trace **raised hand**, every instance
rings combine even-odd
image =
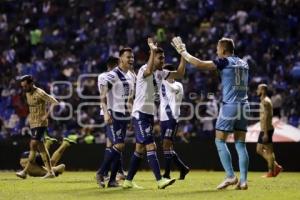
[[[174,37],[172,40],[171,44],[176,50],[179,54],[184,53],[182,52],[186,52],[186,48],[184,43],[182,42],[181,37],[177,36],[178,37]]]
[[[148,38],[147,40],[149,48],[152,50],[156,50],[157,48],[157,44],[155,44],[153,39],[152,38]]]

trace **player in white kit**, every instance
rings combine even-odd
[[[107,59],[106,63],[107,71],[102,73],[98,76],[98,87],[100,95],[101,95],[102,86],[106,84],[106,77],[108,73],[116,67],[117,67],[119,62],[119,58],[112,56],[111,56]],[[117,176],[117,180],[120,179],[124,180],[125,178],[123,167],[122,157],[122,153],[121,156],[119,164],[119,168]],[[112,143],[108,137],[107,138],[105,153],[106,155],[110,153],[112,145]],[[112,100],[112,94],[111,90],[107,92],[108,98],[110,100]],[[96,179],[99,185],[99,175],[98,175],[101,168],[100,167],[96,174]],[[104,122],[104,116],[103,118],[104,112],[103,114],[103,109],[100,110],[100,115]],[[109,169],[104,175],[105,175],[105,180],[108,180],[109,178],[108,173]],[[107,103],[107,107],[110,108],[111,108],[111,101],[108,101]]]
[[[180,172],[179,180],[183,180],[188,172],[189,172],[189,168],[184,164],[175,151],[173,145],[173,139],[176,134],[178,122],[180,114],[180,107],[182,102],[183,94],[184,96],[183,88],[182,84],[169,77],[167,80],[163,80],[160,90],[160,117],[161,137],[163,141],[163,147],[165,162],[165,171],[163,175],[164,178],[170,178],[170,173],[172,161],[176,166]],[[166,70],[172,71],[176,68],[169,64],[164,66],[165,71]],[[185,65],[185,61],[182,57],[180,64]]]
[[[106,133],[108,137],[112,144],[110,151],[106,151],[103,163],[97,173],[97,181],[100,187],[105,187],[104,177],[109,168],[111,167],[110,179],[108,183],[108,187],[119,187],[118,183],[115,181],[116,175],[120,165],[120,158],[125,146],[124,141],[129,120],[130,114],[128,108],[128,103],[131,102],[132,95],[134,88],[134,79],[131,70],[134,61],[133,52],[131,48],[124,48],[120,50],[119,65],[112,70],[106,74],[105,79],[100,85],[101,101],[101,107],[103,111],[104,116],[104,120],[106,124]]]
[[[133,118],[133,124],[136,137],[136,146],[135,151],[131,159],[127,177],[123,184],[123,188],[140,188],[132,181],[138,169],[143,157],[144,152],[147,151],[148,162],[156,178],[159,189],[163,189],[168,186],[174,183],[176,179],[171,179],[163,178],[160,173],[160,168],[156,153],[156,145],[153,136],[153,131],[155,104],[154,105],[155,98],[158,94],[160,86],[163,80],[169,77],[174,78],[181,78],[184,74],[185,69],[182,65],[177,71],[171,72],[163,69],[165,56],[164,55],[163,49],[157,47],[151,38],[148,38],[148,45],[150,48],[150,55],[147,63],[140,68],[137,75],[135,97],[132,114]]]

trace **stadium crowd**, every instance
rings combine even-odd
[[[249,100],[255,103],[259,100],[255,93],[257,84],[263,82],[271,86],[270,94],[274,107],[274,115],[297,128],[300,124],[300,86],[297,82],[300,78],[300,48],[299,15],[300,2],[287,0],[257,1],[246,0],[238,1],[205,0],[201,1],[183,0],[147,0],[143,1],[133,0],[87,0],[83,1],[75,0],[62,1],[56,0],[31,0],[15,1],[0,1],[0,95],[0,140],[13,137],[22,137],[26,131],[26,121],[28,110],[21,90],[16,81],[16,77],[26,74],[32,74],[38,86],[50,92],[51,83],[55,81],[64,81],[72,84],[58,83],[53,86],[52,91],[62,103],[55,111],[56,116],[65,118],[68,120],[51,120],[49,131],[55,138],[64,135],[77,135],[79,141],[92,142],[105,142],[104,131],[100,128],[94,128],[90,125],[100,123],[98,100],[90,96],[98,96],[97,76],[84,77],[79,80],[79,76],[85,74],[98,74],[106,70],[105,62],[109,55],[118,56],[119,47],[130,46],[135,52],[135,70],[146,62],[148,55],[147,36],[153,35],[165,51],[167,63],[178,63],[178,56],[169,43],[174,35],[180,35],[187,44],[191,54],[207,59],[216,57],[216,42],[223,36],[234,38],[236,45],[236,55],[243,55],[250,67],[250,77]],[[183,82],[185,94],[184,101],[195,105],[201,102],[209,102],[198,110],[202,120],[194,117],[190,120],[182,120],[179,128],[178,139],[184,141],[213,138],[215,120],[208,117],[217,114],[220,93],[220,82],[216,73],[195,70],[189,65]],[[95,104],[77,109],[83,103],[91,103]],[[181,112],[183,116],[188,115],[189,111],[188,107]],[[88,126],[81,127],[77,119]]]

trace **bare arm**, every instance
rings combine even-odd
[[[147,67],[143,74],[144,78],[148,77],[148,76],[153,74],[154,68],[154,57],[155,51],[157,47],[154,43],[153,39],[152,38],[148,38],[148,45],[150,48],[150,55],[147,63]]]
[[[103,111],[104,116],[104,120],[106,124],[112,124],[112,119],[110,113],[108,112],[107,103],[107,94],[109,90],[107,86],[108,85],[101,85],[99,89],[100,93],[100,104],[101,108]]]
[[[100,95],[100,104],[101,108],[105,114],[108,111],[107,106],[107,96],[108,88],[107,86],[101,85],[99,89]]]
[[[270,101],[266,100],[265,99],[262,103],[264,108],[264,114],[261,120],[261,128],[264,134],[264,136],[263,140],[267,141],[268,139],[268,123],[273,119],[269,119],[272,118],[272,105]]]
[[[188,62],[196,67],[201,70],[215,70],[217,69],[214,63],[212,62],[214,61],[204,61],[199,59],[195,57],[190,55],[189,61]]]
[[[264,135],[267,135],[267,117],[265,113],[264,115],[261,119],[261,129]]]
[[[197,58],[189,54],[186,49],[185,44],[182,42],[180,37],[174,37],[172,40],[171,44],[176,50],[186,61],[195,66],[199,69],[202,70],[216,70],[217,68],[213,61],[204,61]]]
[[[184,77],[186,64],[186,60],[181,56],[180,64],[179,65],[177,71],[173,72],[170,72],[170,73],[169,77],[173,79],[179,79]]]
[[[132,113],[133,103],[133,96],[129,97],[127,104],[128,112],[131,113]]]

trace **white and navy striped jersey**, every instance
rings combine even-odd
[[[105,79],[105,85],[109,88],[108,101],[110,104],[109,110],[110,109],[115,112],[119,112],[124,114],[128,111],[127,108],[127,103],[130,96],[133,93],[134,89],[135,79],[133,73],[129,71],[125,73],[118,67],[117,67],[112,70],[106,74]]]
[[[147,77],[144,77],[144,72],[147,68],[147,64],[144,64],[139,70],[137,76],[136,82],[135,99],[133,105],[133,111],[132,116],[136,117],[134,118],[139,118],[138,116],[138,112],[154,115],[155,107],[154,100],[155,102],[155,96],[159,95],[159,89],[163,80],[167,78],[169,76],[170,72],[166,70],[157,70],[151,75]]]
[[[180,107],[182,102],[183,94],[183,87],[181,83],[179,82],[174,81],[173,83],[168,82],[167,80],[163,80],[162,83],[160,90],[160,121],[166,121],[171,119],[175,119],[177,121],[180,115]]]

